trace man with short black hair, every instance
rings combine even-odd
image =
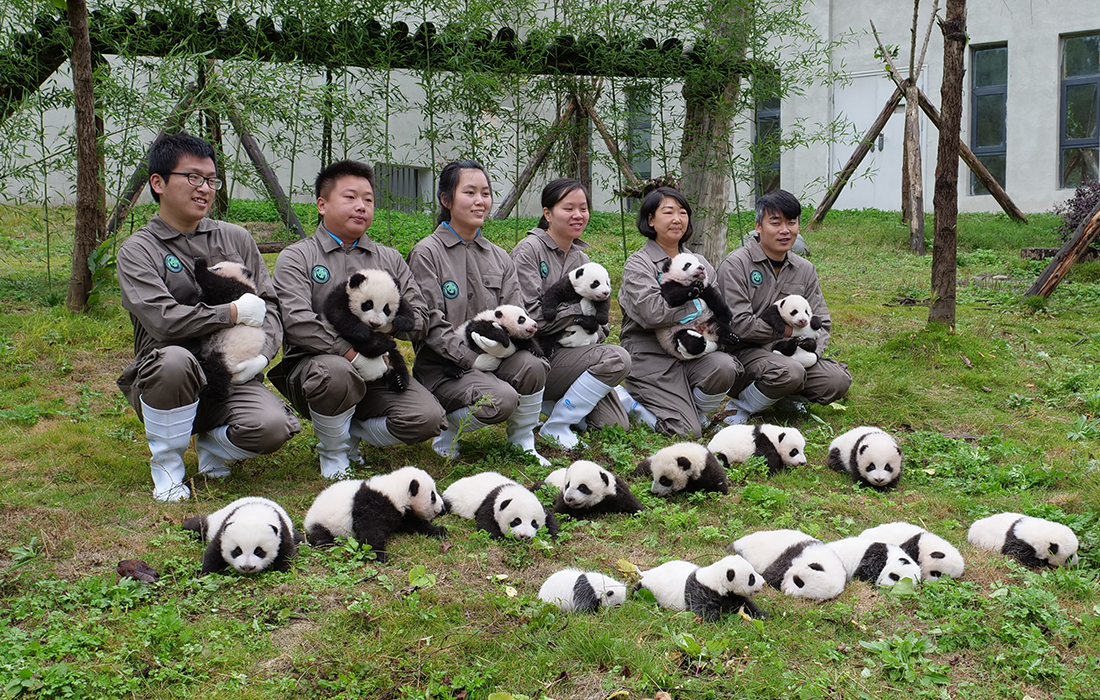
[[[283,335],[274,291],[264,262],[249,232],[240,226],[205,218],[221,185],[211,144],[182,132],[154,142],[149,154],[149,186],[160,210],[148,224],[129,237],[117,251],[117,269],[123,305],[130,313],[134,334],[135,361],[126,368],[117,383],[145,425],[150,450],[155,499],[175,502],[189,497],[183,457],[194,432],[200,472],[216,479],[230,474],[228,462],[275,451],[301,428],[289,407],[262,384],[262,371],[278,350]],[[207,379],[194,354],[205,336],[237,324],[262,328],[266,338],[261,354],[234,367],[231,393],[222,401],[205,394]],[[258,293],[245,294],[231,303],[212,306],[198,302],[200,291],[194,276],[195,259],[204,258],[210,266],[225,261],[241,263],[252,272]]]
[[[822,323],[816,342],[817,361],[807,368],[791,357],[775,353],[764,347],[748,347],[734,353],[744,366],[745,373],[730,391],[730,405],[737,410],[725,420],[729,424],[740,424],[787,396],[825,404],[844,397],[853,379],[844,364],[822,357],[829,338],[831,320],[813,264],[791,251],[799,234],[801,204],[790,192],[775,189],[757,199],[755,237],[750,237],[744,246],[731,252],[717,268],[717,283],[733,314],[732,327],[742,341],[764,346],[792,334],[794,329],[788,325],[778,328],[760,317],[780,298],[793,294],[804,296]]]

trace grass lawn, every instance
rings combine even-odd
[[[855,380],[844,401],[801,414],[776,410],[763,418],[802,430],[810,464],[769,477],[761,459],[730,468],[731,492],[659,499],[630,474],[640,459],[674,441],[640,428],[586,434],[585,456],[628,478],[646,511],[588,521],[564,520],[558,541],[497,542],[453,514],[444,517],[446,540],[404,535],[392,541],[387,565],[353,542],[322,550],[302,547],[289,573],[197,576],[203,546],[179,528],[186,515],[211,512],[242,495],[264,495],[282,504],[298,524],[323,487],[309,425],[278,453],[236,464],[225,481],[194,479],[192,501],[166,505],[153,501],[144,429],[113,383],[132,356],[130,321],[118,302],[117,282],[108,280],[92,313],[72,316],[62,306],[71,255],[71,209],[50,210],[48,226],[40,209],[0,207],[0,566],[0,684],[6,697],[47,698],[646,698],[664,689],[674,698],[1096,698],[1100,666],[1100,480],[1096,453],[1100,442],[1100,263],[1081,263],[1045,304],[1018,302],[1044,265],[1020,259],[1020,247],[1059,245],[1052,215],[1034,215],[1025,227],[996,215],[965,215],[960,219],[958,311],[955,329],[926,327],[931,259],[907,252],[908,231],[892,212],[833,212],[819,231],[804,230],[834,321],[828,355],[847,363]],[[597,615],[571,616],[539,603],[537,589],[550,573],[569,566],[625,578],[623,560],[646,569],[673,558],[709,564],[736,538],[761,529],[796,528],[827,542],[897,519],[919,524],[958,546],[968,565],[962,578],[883,590],[855,581],[835,600],[811,604],[766,588],[755,600],[770,616],[756,622],[733,614],[712,625],[637,598]],[[1036,573],[966,543],[966,529],[975,519],[1010,509],[1071,525],[1081,541],[1080,566]],[[462,476],[494,469],[530,485],[549,471],[504,445],[502,426],[463,437],[461,457],[445,462],[426,445],[365,450],[362,477],[413,464],[430,471],[441,489]],[[824,465],[831,438],[857,425],[879,425],[896,436],[906,459],[901,486],[888,494],[862,489]],[[592,258],[608,267],[617,288],[624,258],[624,234],[619,216],[595,215],[587,236]],[[371,234],[404,251],[433,227],[427,216],[378,214]],[[154,586],[117,577],[116,563],[141,558],[161,574]],[[487,234],[508,250],[533,222],[491,222]],[[266,204],[244,203],[229,217],[252,222],[272,218]],[[558,468],[581,456],[541,445]],[[625,241],[629,253],[643,242],[627,221]]]

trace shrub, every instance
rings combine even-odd
[[[1073,195],[1066,202],[1054,206],[1051,211],[1063,219],[1057,231],[1063,241],[1068,240],[1073,234],[1082,221],[1100,205],[1100,181],[1089,181],[1078,186]]]

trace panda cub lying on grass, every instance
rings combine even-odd
[[[456,481],[443,492],[443,499],[448,509],[461,517],[474,520],[478,528],[487,531],[495,540],[510,536],[523,539],[533,539],[544,526],[552,538],[556,538],[559,526],[555,516],[546,510],[534,493],[516,482],[496,472],[483,472]]]
[[[689,610],[707,622],[716,622],[724,612],[742,609],[753,618],[764,618],[767,614],[752,601],[751,597],[762,589],[764,581],[751,564],[741,556],[728,556],[708,566],[701,567],[687,561],[670,561],[644,572],[637,586],[653,594],[659,606],[674,610]]]

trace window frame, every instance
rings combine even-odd
[[[970,57],[971,91],[970,137],[970,149],[979,160],[984,156],[1002,156],[1005,160],[1005,179],[1007,179],[1007,168],[1008,108],[1007,99],[1009,72],[1008,42],[1000,42],[971,47]],[[1003,139],[1000,144],[992,146],[977,146],[979,111],[978,107],[979,97],[1002,95],[1003,114],[1004,116]],[[974,83],[977,73],[975,66],[977,54],[981,51],[1005,49],[1005,83],[998,85],[977,87]],[[982,182],[971,172],[969,192],[970,196],[988,196],[989,192],[977,191]],[[1005,187],[1006,182],[998,181],[1002,188]]]
[[[1060,79],[1059,88],[1060,105],[1059,112],[1058,189],[1075,189],[1079,184],[1065,184],[1065,160],[1067,151],[1090,148],[1100,150],[1100,66],[1095,74],[1080,76],[1066,77],[1066,43],[1070,40],[1083,37],[1100,36],[1100,32],[1086,32],[1082,33],[1062,35],[1060,39],[1059,75]],[[1094,107],[1096,113],[1096,134],[1091,137],[1070,139],[1067,134],[1068,122],[1068,93],[1070,88],[1082,85],[1096,85],[1096,91]]]

